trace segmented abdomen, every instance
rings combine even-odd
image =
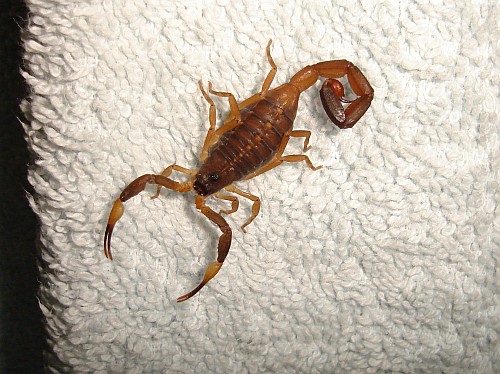
[[[277,152],[284,135],[293,127],[293,119],[290,119],[278,105],[264,99],[241,110],[242,124],[222,135],[218,142],[211,151],[211,154],[219,153],[228,165],[233,168],[237,173],[235,180],[239,180],[244,178],[251,173],[259,169],[270,161]]]

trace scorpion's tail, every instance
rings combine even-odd
[[[352,78],[349,81],[355,93],[360,96],[353,100],[346,99],[344,95],[344,88],[341,82],[335,79],[328,79],[324,82],[320,91],[321,100],[326,113],[333,123],[337,125],[340,129],[352,128],[364,114],[370,106],[373,98],[373,90],[366,80],[368,87],[363,87],[364,91],[355,90],[351,82]],[[361,72],[354,66],[362,77],[363,76]],[[347,104],[348,105],[344,108],[343,104]]]
[[[374,91],[369,82],[360,69],[350,62],[346,60],[335,60],[331,61],[326,61],[307,66],[294,75],[289,82],[301,92],[313,85],[320,77],[326,78],[320,92],[323,106],[330,119],[340,128],[351,128],[360,119],[370,106],[374,95]],[[353,100],[347,100],[344,95],[344,88],[341,82],[336,79],[346,76],[352,90],[358,97]],[[344,109],[343,104],[348,104]]]

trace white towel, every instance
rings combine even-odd
[[[492,2],[339,1],[333,6],[317,1],[256,2],[192,1],[188,3],[154,0],[108,1],[29,0],[30,19],[25,33],[25,76],[32,92],[22,107],[31,120],[24,127],[35,158],[28,176],[36,192],[30,201],[40,220],[40,251],[44,262],[39,295],[52,350],[48,365],[53,372],[137,373],[374,372],[469,372],[492,373],[499,368],[498,332],[499,182],[499,8]],[[150,200],[154,186],[127,202],[125,214],[116,227],[112,244],[114,261],[106,260],[101,246],[111,203],[128,183],[141,174],[158,173],[172,163],[195,169],[208,124],[208,106],[197,87],[197,80],[212,81],[214,89],[233,92],[240,101],[258,92],[269,69],[264,46],[273,38],[271,51],[279,69],[273,86],[283,83],[304,66],[323,60],[348,59],[360,67],[376,90],[372,106],[352,130],[338,130],[326,117],[319,98],[319,82],[302,95],[294,128],[312,130],[310,159],[323,169],[313,172],[303,163],[286,164],[247,182],[237,183],[238,187],[262,198],[262,211],[244,234],[238,228],[250,215],[250,203],[242,198],[240,210],[226,219],[233,228],[233,245],[219,274],[195,297],[181,304],[175,299],[198,285],[209,262],[215,260],[219,230],[194,209],[194,195],[163,190],[159,199]],[[215,97],[220,122],[229,111],[227,100]],[[287,154],[300,153],[301,141],[292,139]],[[211,200],[214,210],[229,205]],[[172,178],[185,181],[186,175],[175,173]]]

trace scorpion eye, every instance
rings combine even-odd
[[[213,182],[217,182],[219,178],[219,177],[218,173],[210,173],[208,176],[209,180]]]

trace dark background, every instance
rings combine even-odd
[[[37,268],[36,235],[37,222],[34,214],[28,204],[26,193],[32,191],[26,178],[30,156],[27,150],[24,132],[19,120],[24,118],[19,108],[20,101],[27,95],[28,90],[19,71],[22,65],[22,46],[20,41],[22,29],[26,24],[28,13],[23,0],[2,0],[0,4],[0,153],[1,157],[0,184],[0,373],[43,373],[43,352],[45,348],[45,339],[41,313],[37,299],[37,295],[39,273]]]

